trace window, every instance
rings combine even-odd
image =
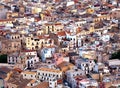
[[[31,64],[33,64],[33,61],[31,61]]]
[[[40,75],[40,73],[37,74]]]
[[[14,63],[14,59],[13,57],[13,61]]]
[[[37,41],[37,46],[39,44]]]

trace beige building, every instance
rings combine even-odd
[[[96,15],[98,16],[94,18],[94,22],[98,22],[104,20],[109,20],[113,18],[113,16],[111,15],[106,14],[104,15]]]
[[[47,23],[43,26],[45,26],[45,29],[47,34],[51,32],[54,33],[56,33],[63,30],[64,26],[62,23],[49,24]]]
[[[3,52],[7,52],[5,53],[10,52],[14,52],[22,50],[21,49],[21,41],[19,40],[11,40],[5,39],[7,40],[2,40],[1,43],[1,47],[2,45],[1,50]]]
[[[7,23],[12,24],[12,22],[15,22],[15,19],[1,19],[0,21],[0,25],[4,25],[3,26],[7,24]]]
[[[32,50],[36,50],[46,46],[49,46],[54,45],[54,40],[49,37],[49,35],[46,35],[42,36],[37,36],[35,37],[31,36],[27,36],[23,42],[24,42],[24,48]]]
[[[13,18],[14,17],[18,17],[18,12],[7,12],[6,14],[6,18],[9,19]]]

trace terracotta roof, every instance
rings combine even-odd
[[[88,77],[84,76],[78,75],[80,76],[76,76],[74,77],[76,81],[80,81]]]
[[[28,83],[35,83],[37,81],[33,79],[34,80],[32,80]]]
[[[57,84],[62,84],[63,82],[63,80],[62,79],[58,79],[57,82]]]
[[[68,62],[63,62],[58,65],[58,66],[62,71],[66,71],[70,69],[70,68],[74,66],[74,65]]]
[[[49,88],[49,82],[41,82],[41,83],[34,87],[32,88]]]
[[[52,72],[56,73],[60,73],[62,71],[59,70],[46,68],[39,68],[39,70],[44,71]]]
[[[24,88],[31,80],[26,79],[22,79],[24,78],[20,75],[21,74],[14,71],[11,72],[13,72],[11,76],[8,80],[7,82],[13,84],[17,85],[18,87],[16,88]]]
[[[36,17],[35,20],[36,22],[40,21],[40,18]]]
[[[63,25],[60,23],[55,23],[55,25]]]
[[[78,34],[79,33],[82,31],[80,27],[79,26],[76,30]]]
[[[36,74],[36,72],[29,71],[25,71],[22,73],[27,74]]]
[[[51,25],[53,24],[47,23],[44,24],[47,26]]]
[[[14,21],[16,19],[0,19],[0,22],[9,21]]]
[[[41,35],[37,37],[40,39],[47,39],[51,37],[48,35]]]
[[[65,31],[60,31],[62,32],[58,32],[57,35],[60,36],[66,36],[66,35]]]
[[[20,73],[23,71],[19,68],[14,68],[14,70]]]

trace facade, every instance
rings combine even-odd
[[[80,69],[72,69],[74,70],[70,70],[66,71],[66,74],[67,78],[66,78],[69,84],[70,83],[72,85],[74,77],[77,76],[81,75],[82,76],[86,73]]]
[[[52,56],[54,56],[54,58],[56,65],[58,65],[62,63],[63,62],[63,58],[64,58],[62,54],[56,53]]]
[[[53,46],[49,47],[46,47],[42,49],[40,53],[41,59],[44,63],[48,57],[49,58],[53,57],[53,55],[55,52],[55,47]]]
[[[64,26],[62,23],[57,23],[53,24],[45,24],[45,28],[47,29],[45,29],[47,34],[51,32],[54,33],[56,33],[62,31]]]
[[[21,41],[19,40],[2,40],[1,43],[2,48],[1,51],[6,52],[11,52],[20,51],[21,49]]]
[[[37,77],[39,80],[48,81],[55,79],[59,79],[63,77],[62,71],[55,69],[43,68],[41,68],[37,70],[37,76],[39,77]]]
[[[91,71],[92,71],[94,66],[95,66],[95,64],[94,60],[82,59],[77,59],[76,62],[76,66],[81,69],[85,71],[86,75],[87,74]]]
[[[26,68],[30,69],[28,68],[34,68],[35,63],[39,62],[39,60],[40,62],[39,57],[35,56],[27,56],[26,64]]]
[[[19,59],[19,54],[17,53],[12,54],[8,55],[7,59],[7,63],[10,64],[14,64],[18,63],[20,58]]]
[[[43,36],[35,36],[37,37],[30,36],[26,37],[24,41],[23,40],[24,44],[24,48],[26,49],[33,50],[37,50],[42,48],[43,47],[47,46],[54,45],[54,43],[53,39],[51,39],[50,40],[49,35],[45,35]]]
[[[26,71],[22,72],[23,79],[34,79],[35,80],[37,76],[36,77],[36,72],[35,72]]]
[[[34,50],[24,50],[26,51],[22,51],[21,53],[27,55],[25,56],[34,55],[32,56],[37,56],[37,52]]]

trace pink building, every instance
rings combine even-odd
[[[64,57],[63,56],[63,55],[59,53],[56,53],[52,56],[54,56],[55,64],[58,65],[63,62]]]

